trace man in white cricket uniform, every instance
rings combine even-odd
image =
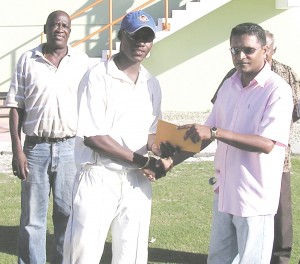
[[[156,27],[152,17],[142,11],[138,11],[127,14],[123,19],[118,36],[121,42],[120,51],[107,62],[98,64],[85,75],[79,89],[80,106],[75,155],[79,169],[74,190],[73,210],[68,224],[65,245],[64,263],[98,264],[101,258],[106,238],[110,227],[112,234],[112,248],[113,254],[112,263],[147,263],[148,247],[148,239],[151,211],[151,200],[152,194],[151,181],[165,174],[170,165],[166,160],[159,162],[152,157],[144,157],[153,144],[158,119],[161,118],[161,90],[158,82],[141,64],[142,60],[146,57],[152,46]]]

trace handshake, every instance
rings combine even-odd
[[[139,169],[143,170],[144,175],[151,181],[154,181],[166,175],[166,173],[170,171],[173,167],[173,161],[172,157],[175,153],[180,151],[180,149],[174,147],[170,144],[168,142],[160,143],[160,148],[153,144],[151,147],[151,152],[148,152],[148,157],[146,157],[136,153],[134,153],[133,161],[141,166]],[[149,154],[152,152],[154,155]]]

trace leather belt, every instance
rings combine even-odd
[[[26,135],[26,136],[25,140],[31,143],[37,144],[46,143],[50,143],[48,144],[62,142],[75,137],[76,136],[68,136],[61,138],[54,138],[46,137],[30,136]]]

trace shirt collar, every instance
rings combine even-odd
[[[271,67],[269,63],[265,62],[265,64],[261,70],[250,83],[250,84],[257,83],[259,86],[264,87],[265,85],[265,84],[269,78],[269,74],[271,71]],[[241,74],[237,71],[232,75],[231,79],[232,78],[236,81],[242,82],[241,81]]]
[[[267,62],[265,62],[265,64],[261,71],[257,74],[255,78],[254,78],[258,84],[262,87],[264,87],[266,83],[269,78],[270,75],[269,75],[271,71],[271,67],[269,63]]]
[[[115,53],[107,62],[107,73],[113,77],[116,78],[121,79],[125,81],[132,82],[127,76],[124,72],[119,70],[114,61],[116,55]],[[140,65],[139,74],[139,81],[143,81],[144,80],[146,81],[152,77],[150,73],[145,69],[143,65]]]
[[[42,57],[43,55],[43,49],[46,43],[43,43],[41,44],[37,47],[36,48],[34,51],[34,55],[38,57]],[[71,45],[68,44],[67,47],[68,45],[68,51],[67,56],[72,56],[74,54],[74,50],[71,46]]]

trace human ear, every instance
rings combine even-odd
[[[119,30],[117,36],[118,40],[122,41],[121,40],[121,36],[122,34],[121,30]]]

